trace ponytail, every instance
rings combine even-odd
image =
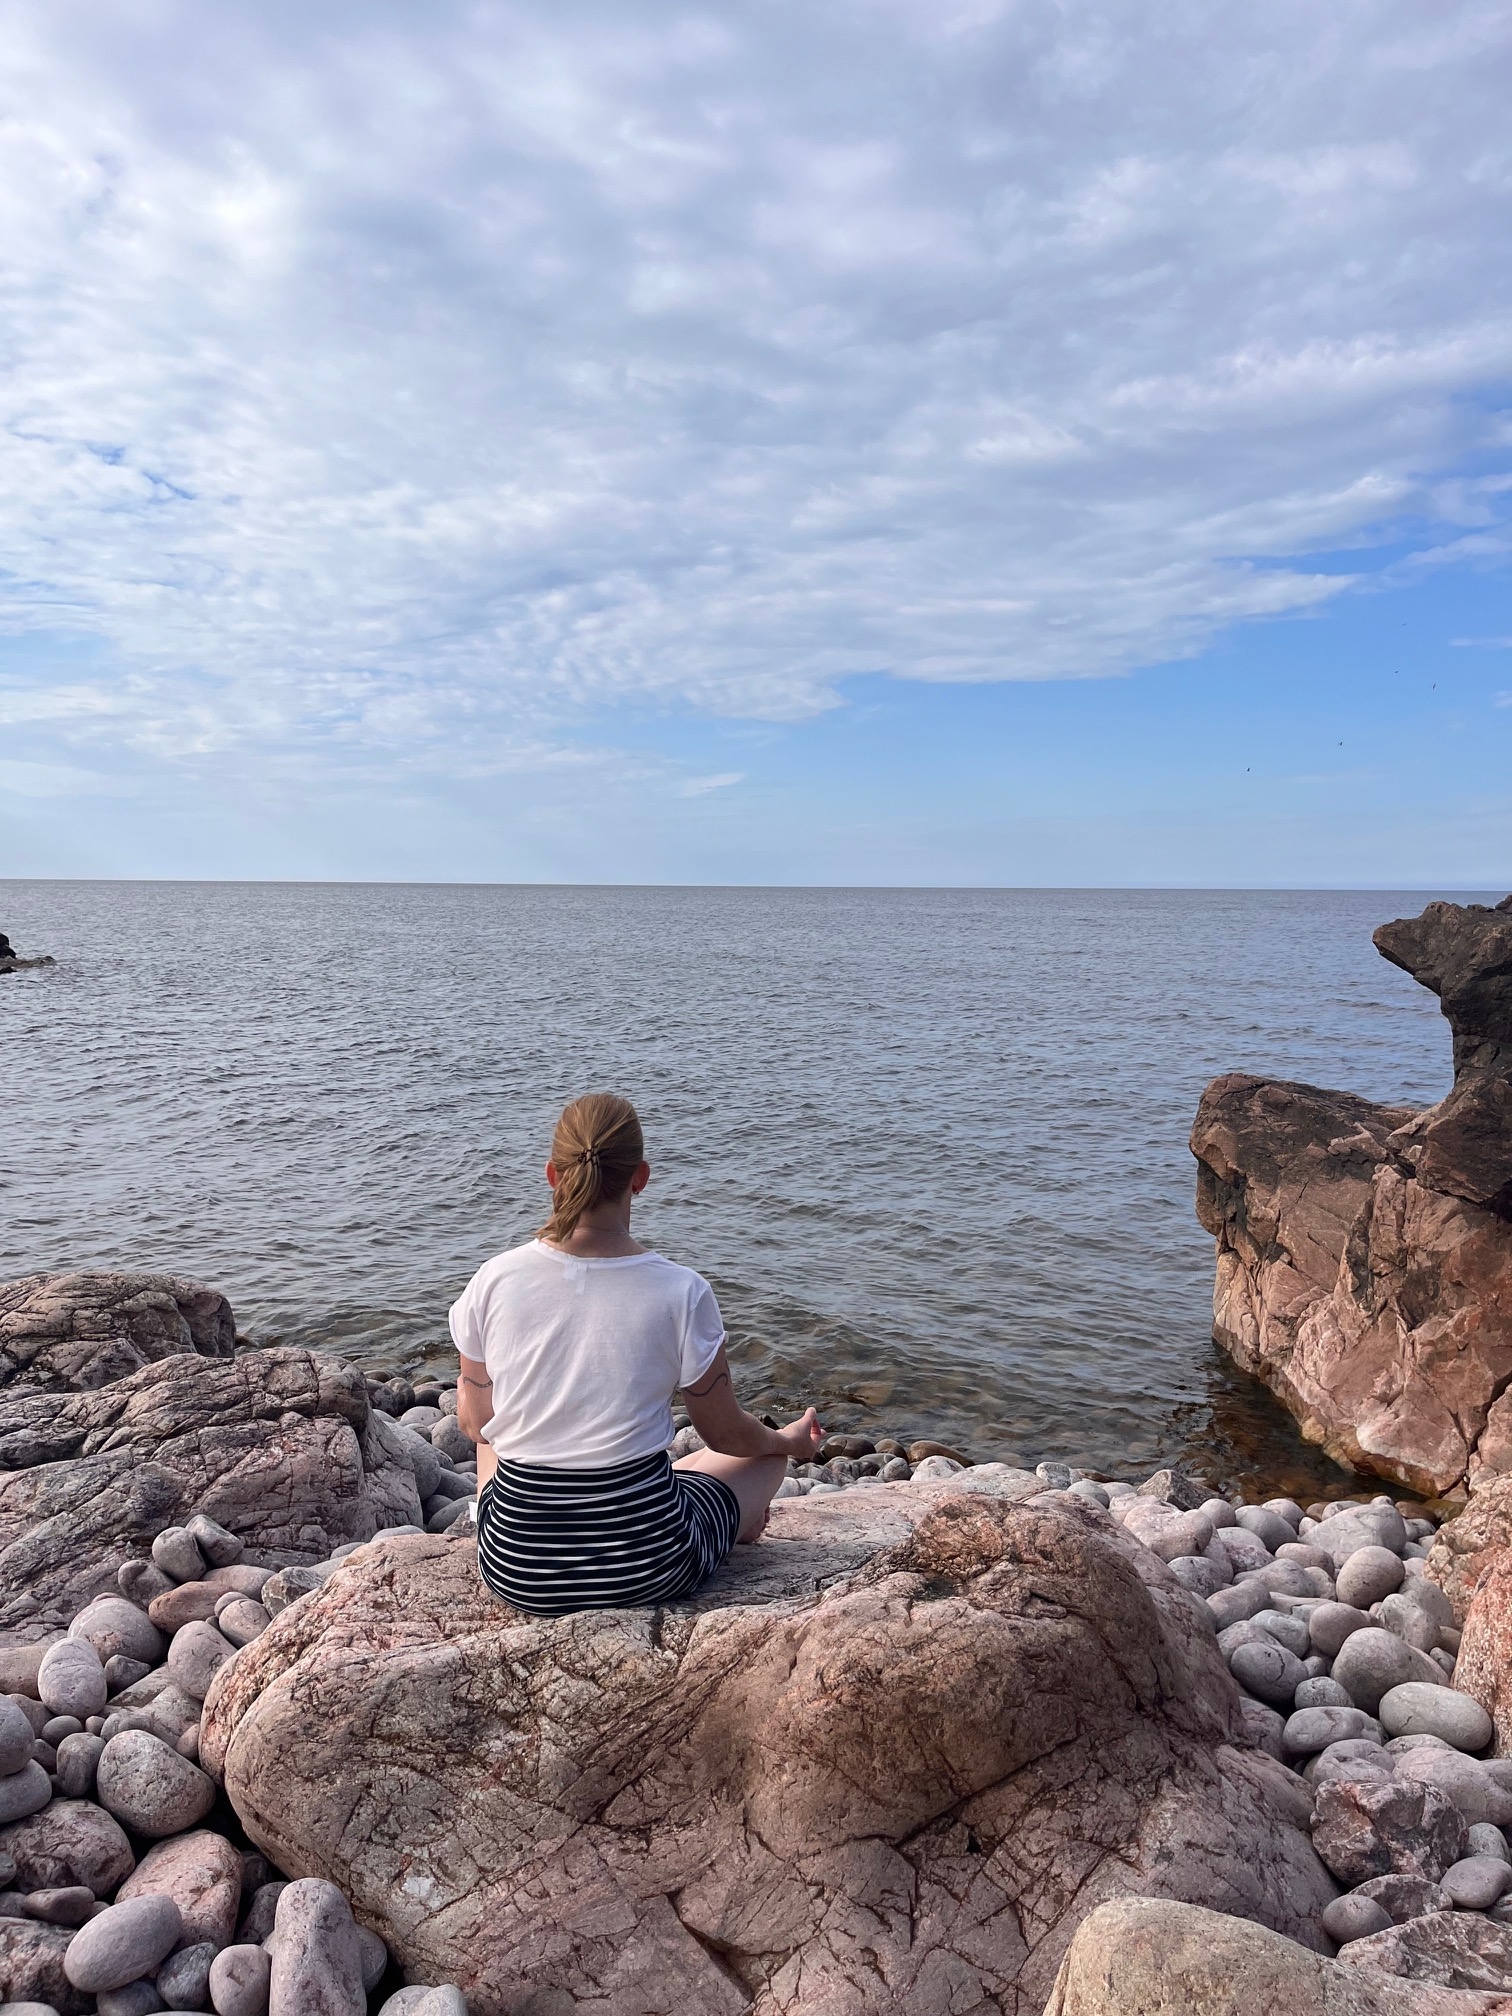
[[[582,1096],[562,1111],[553,1135],[551,1158],[557,1174],[551,1217],[537,1235],[556,1246],[565,1244],[583,1215],[605,1201],[622,1198],[645,1155],[640,1121],[631,1103],[615,1095],[601,1093]]]

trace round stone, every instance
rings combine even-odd
[[[1309,1630],[1305,1618],[1289,1612],[1267,1609],[1256,1614],[1252,1622],[1300,1660],[1308,1655],[1310,1648]]]
[[[170,2010],[203,2010],[209,1994],[209,1975],[218,1950],[213,1943],[204,1942],[180,1948],[169,1956],[158,1971],[156,1985],[166,2008]]]
[[[9,1697],[0,1696],[0,1776],[7,1776],[20,1771],[31,1758],[32,1745],[36,1734],[30,1720]]]
[[[1233,1508],[1229,1501],[1220,1497],[1213,1497],[1203,1502],[1197,1509],[1206,1517],[1216,1533],[1220,1529],[1232,1527],[1236,1522]]]
[[[1228,1585],[1232,1578],[1226,1565],[1221,1566],[1200,1555],[1180,1555],[1166,1563],[1182,1587],[1205,1599]]]
[[[165,2007],[154,1981],[141,1980],[117,1989],[103,1992],[97,1999],[97,2016],[154,2016]]]
[[[251,1642],[265,1630],[271,1621],[270,1615],[261,1602],[242,1596],[238,1596],[217,1613],[216,1628],[224,1639],[236,1649]]]
[[[1294,1700],[1294,1707],[1298,1710],[1317,1708],[1335,1708],[1352,1710],[1352,1703],[1347,1691],[1330,1677],[1310,1677],[1299,1685]]]
[[[1460,1751],[1476,1753],[1489,1745],[1493,1734],[1493,1720],[1477,1700],[1448,1686],[1406,1681],[1390,1689],[1381,1697],[1378,1710],[1381,1722],[1391,1736],[1432,1735]]]
[[[1236,1525],[1258,1538],[1268,1552],[1273,1555],[1279,1546],[1294,1542],[1297,1538],[1296,1529],[1284,1518],[1260,1506],[1239,1506],[1235,1513]]]
[[[1207,1597],[1207,1607],[1217,1629],[1221,1630],[1237,1622],[1251,1618],[1261,1610],[1270,1607],[1270,1593],[1263,1586],[1248,1582],[1238,1582]]]
[[[1251,1642],[1237,1646],[1229,1662],[1230,1669],[1239,1685],[1261,1701],[1275,1708],[1291,1708],[1297,1687],[1307,1676],[1296,1656],[1278,1643],[1263,1644]]]
[[[1374,1715],[1383,1696],[1398,1685],[1416,1681],[1442,1686],[1442,1677],[1433,1662],[1387,1630],[1373,1626],[1351,1633],[1335,1658],[1331,1676],[1345,1687],[1355,1705]]]
[[[117,1734],[106,1743],[97,1767],[97,1795],[101,1805],[136,1832],[154,1839],[184,1832],[205,1817],[215,1802],[216,1789],[210,1777],[149,1731],[133,1729]]]
[[[1512,1865],[1512,1851],[1501,1828],[1489,1822],[1478,1822],[1470,1827],[1467,1844],[1468,1854],[1472,1856],[1492,1856]]]
[[[1359,1885],[1356,1894],[1381,1904],[1396,1925],[1448,1909],[1449,1901],[1439,1880],[1401,1871],[1372,1878]]]
[[[94,1790],[99,1757],[105,1748],[103,1738],[84,1732],[67,1736],[59,1746],[55,1770],[59,1791],[70,1800],[83,1800],[91,1797]]]
[[[212,2005],[218,2016],[266,2016],[269,1995],[270,1959],[259,1944],[229,1946],[216,1956],[210,1967],[208,1985]]]
[[[143,1662],[150,1668],[161,1660],[164,1648],[162,1636],[141,1607],[121,1596],[104,1596],[93,1601],[75,1618],[69,1629],[68,1637],[90,1643],[103,1664],[116,1654]]]
[[[1242,1526],[1237,1525],[1231,1527],[1215,1529],[1215,1538],[1224,1549],[1235,1573],[1242,1573],[1265,1567],[1272,1559],[1270,1551],[1260,1538]]]
[[[1292,1541],[1277,1549],[1276,1556],[1277,1560],[1289,1560],[1301,1566],[1319,1569],[1332,1587],[1334,1573],[1334,1565],[1331,1558],[1324,1550],[1300,1541]]]
[[[1308,1624],[1311,1643],[1315,1651],[1331,1659],[1337,1656],[1346,1639],[1356,1631],[1370,1627],[1371,1619],[1366,1612],[1338,1601],[1324,1600],[1308,1611]]]
[[[1365,1737],[1371,1719],[1353,1706],[1336,1706],[1300,1707],[1287,1720],[1283,1730],[1283,1746],[1288,1756],[1305,1756],[1320,1753],[1336,1743]]]
[[[152,1543],[152,1558],[156,1566],[178,1583],[196,1582],[202,1578],[208,1565],[193,1535],[184,1527],[170,1527],[159,1533]]]
[[[1404,1570],[1400,1557],[1388,1548],[1367,1544],[1352,1552],[1337,1569],[1336,1592],[1339,1601],[1366,1610],[1397,1590],[1402,1585]]]
[[[208,1621],[195,1621],[178,1630],[169,1648],[167,1666],[174,1683],[195,1700],[203,1701],[217,1672],[234,1654],[236,1648]]]
[[[92,1645],[82,1640],[65,1639],[50,1647],[39,1665],[37,1696],[54,1715],[74,1715],[82,1722],[89,1716],[103,1712],[108,1696],[103,1663]]]
[[[203,1513],[196,1513],[186,1524],[186,1530],[196,1542],[203,1557],[214,1568],[229,1566],[238,1563],[245,1550],[245,1541]]]
[[[75,1935],[64,1957],[64,1972],[71,1984],[85,1994],[120,1988],[154,1973],[177,1943],[182,1929],[178,1909],[170,1897],[155,1894],[108,1907]]]
[[[1512,1884],[1512,1867],[1498,1857],[1472,1855],[1452,1865],[1441,1878],[1441,1885],[1456,1908],[1477,1911],[1489,1910]]]
[[[1321,1921],[1324,1931],[1340,1946],[1391,1928],[1392,1919],[1379,1902],[1354,1892],[1335,1898],[1323,1909]]]
[[[34,1760],[29,1762],[19,1771],[0,1778],[0,1825],[5,1825],[35,1813],[47,1805],[52,1796],[52,1785],[48,1774],[41,1764]]]
[[[1295,1500],[1283,1497],[1265,1501],[1262,1509],[1283,1519],[1296,1531],[1305,1515],[1303,1509]]]
[[[1404,1642],[1425,1653],[1431,1653],[1438,1642],[1440,1627],[1430,1614],[1401,1591],[1385,1597],[1376,1609],[1380,1625],[1402,1638]]]

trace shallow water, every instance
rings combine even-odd
[[[636,1232],[714,1280],[747,1401],[782,1411],[813,1398],[832,1425],[936,1436],[978,1457],[1057,1458],[1132,1477],[1181,1456],[1230,1481],[1311,1491],[1342,1480],[1209,1342],[1212,1246],[1195,1221],[1188,1132],[1202,1086],[1220,1070],[1245,1069],[1426,1103],[1450,1084],[1449,1036],[1433,998],[1373,953],[1370,929],[1428,899],[1387,893],[740,890],[0,882],[0,922],[22,950],[54,952],[56,967],[0,978],[5,1134],[0,1183],[0,1275],[104,1264],[189,1272],[222,1288],[257,1341],[324,1342],[374,1366],[412,1368],[444,1353],[446,1306],[483,1257],[528,1235],[547,1206],[541,1168],[557,1108],[581,1089],[623,1089],[641,1109],[654,1171]]]

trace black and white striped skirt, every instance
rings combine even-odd
[[[691,1594],[715,1571],[735,1543],[741,1521],[738,1501],[728,1485],[710,1474],[674,1469],[665,1451],[601,1470],[574,1470],[501,1461],[480,1495],[477,1509],[479,1569],[489,1590],[513,1607],[537,1615],[559,1615],[582,1610],[631,1607],[675,1601]]]

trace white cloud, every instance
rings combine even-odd
[[[1350,584],[1304,557],[1413,521],[1429,560],[1496,564],[1507,552],[1506,479],[1452,472],[1509,440],[1491,394],[1512,368],[1505,87],[1512,17],[1487,0],[1428,30],[1407,0],[1284,1],[1251,13],[1050,4],[731,6],[707,21],[663,0],[637,5],[217,8],[20,0],[0,52],[0,339],[3,343],[0,625],[17,634],[88,633],[106,647],[90,674],[8,676],[0,718],[167,755],[298,745],[338,752],[541,751],[587,707],[625,701],[784,720],[825,709],[848,674],[964,681],[1099,676],[1198,649],[1223,625],[1317,608]]]

